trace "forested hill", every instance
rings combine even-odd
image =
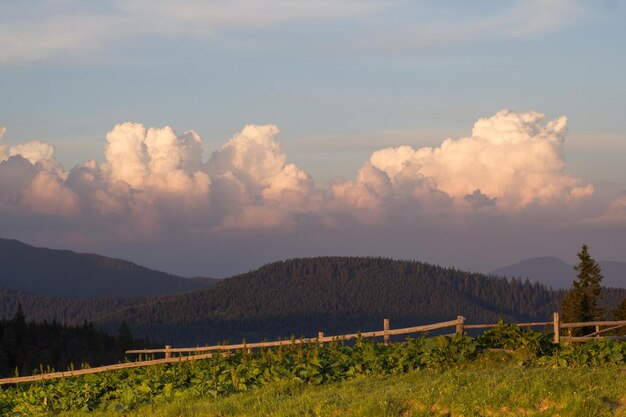
[[[42,321],[46,319],[68,324],[81,324],[85,319],[115,334],[121,322],[127,321],[135,335],[173,343],[178,346],[214,342],[224,340],[239,341],[244,338],[249,341],[295,335],[315,336],[318,330],[329,334],[382,328],[382,318],[390,318],[394,327],[453,319],[462,314],[471,322],[494,322],[501,316],[509,320],[545,320],[550,318],[564,292],[550,290],[540,284],[487,276],[413,261],[398,261],[381,258],[363,258],[324,257],[290,260],[270,264],[253,271],[220,281],[207,289],[178,295],[139,297],[70,298],[35,295],[0,288],[0,317],[12,318],[20,302],[28,320]],[[615,307],[626,295],[626,289],[604,289],[605,303]]]
[[[7,320],[13,318],[20,304],[28,321],[42,322],[46,320],[68,325],[79,325],[86,321],[91,322],[130,306],[136,306],[155,299],[150,297],[139,297],[135,296],[123,297],[77,298],[46,296],[32,294],[5,288],[0,288],[0,320]]]
[[[57,250],[33,247],[15,240],[0,239],[0,263],[2,267],[0,274],[0,287],[4,287],[40,295],[73,297],[140,296],[180,293],[207,288],[216,280],[210,279],[188,279],[145,268],[128,261],[91,254],[82,254],[66,250]]]
[[[501,316],[509,320],[547,320],[556,309],[562,293],[552,291],[540,284],[487,276],[413,261],[399,261],[382,258],[344,257],[320,257],[277,262],[264,266],[257,270],[220,281],[208,289],[191,293],[157,298],[141,305],[126,307],[102,321],[114,324],[126,320],[137,335],[172,342],[178,345],[182,343],[205,343],[225,339],[237,341],[245,337],[248,341],[294,335],[314,336],[320,330],[329,334],[357,330],[381,329],[383,318],[390,318],[394,327],[454,319],[461,314],[473,322],[495,322]]]

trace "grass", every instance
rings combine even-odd
[[[516,358],[504,352],[493,352],[478,361],[458,368],[441,371],[418,370],[406,374],[386,377],[363,377],[340,383],[318,386],[289,382],[278,383],[216,400],[183,395],[168,403],[158,403],[122,414],[114,412],[71,413],[63,416],[184,417],[267,416],[285,417],[316,416],[510,416],[626,416],[626,367],[571,368],[560,369],[542,368],[524,368],[516,365]]]

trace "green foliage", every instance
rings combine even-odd
[[[604,319],[606,313],[604,308],[597,305],[601,299],[601,281],[603,278],[600,266],[589,254],[587,245],[583,245],[581,250],[578,254],[579,262],[575,269],[577,272],[577,280],[574,280],[573,287],[566,295],[560,306],[562,322],[582,322],[600,320]],[[575,334],[587,333],[589,329],[584,328],[579,330],[577,328]]]
[[[523,350],[536,356],[546,355],[554,351],[555,347],[552,343],[552,335],[530,330],[525,330],[514,324],[507,324],[502,320],[500,320],[497,327],[487,331],[477,337],[477,341],[480,347],[484,349],[502,349]]]
[[[621,343],[606,339],[588,341],[583,344],[574,344],[563,346],[559,349],[555,351],[553,355],[541,357],[537,359],[537,364],[554,367],[585,367],[598,366],[623,365],[626,354],[626,343]]]
[[[150,403],[170,400],[185,393],[200,397],[214,397],[223,396],[280,381],[300,382],[307,384],[324,384],[369,375],[377,376],[405,373],[416,368],[445,369],[474,357],[477,352],[477,343],[470,337],[459,335],[452,337],[418,338],[387,346],[366,340],[357,340],[353,347],[337,342],[326,346],[312,345],[292,345],[249,353],[245,350],[241,350],[228,357],[217,355],[210,359],[126,370],[37,383],[20,385],[0,391],[0,406],[17,415],[34,415],[40,413],[55,413],[74,410],[107,410],[125,411]]]
[[[6,415],[21,416],[63,412],[101,410],[121,413],[150,404],[165,404],[184,397],[217,398],[263,386],[286,382],[307,385],[320,385],[369,376],[378,377],[401,374],[420,369],[441,372],[451,368],[464,367],[496,349],[524,352],[529,358],[523,365],[534,367],[579,367],[623,365],[626,354],[626,344],[609,341],[593,341],[582,345],[554,346],[550,344],[550,335],[521,329],[517,326],[501,322],[499,326],[476,338],[463,335],[410,338],[403,343],[395,343],[389,346],[360,338],[350,344],[335,342],[324,346],[317,344],[293,344],[273,349],[264,349],[252,352],[242,349],[229,356],[216,355],[209,359],[132,369],[7,387],[0,391],[0,410]]]

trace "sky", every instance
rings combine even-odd
[[[365,255],[412,259],[484,272],[534,256],[557,256],[572,264],[583,242],[597,259],[626,261],[626,51],[626,1],[386,1],[362,0],[324,1],[262,0],[218,1],[106,0],[95,2],[38,0],[0,3],[0,237],[15,238],[36,245],[122,257],[153,268],[187,276],[227,276],[284,258],[325,255]]]

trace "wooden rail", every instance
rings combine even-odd
[[[485,329],[494,328],[498,327],[498,324],[465,324],[464,329]],[[544,326],[553,325],[552,321],[547,322],[542,322],[520,323],[514,323],[520,327],[531,327]]]
[[[602,326],[626,326],[626,321],[592,321],[594,322],[589,322],[567,323],[561,323],[561,328],[577,328],[581,327]]]
[[[354,339],[358,337],[369,338],[381,337],[424,332],[451,327],[455,327],[464,322],[464,318],[460,316],[456,320],[426,325],[396,329],[389,329],[381,331],[377,331],[365,332],[331,336],[324,336],[316,338],[310,338],[252,343],[246,343],[230,345],[217,345],[200,347],[182,348],[149,349],[131,350],[125,352],[131,354],[178,353],[188,353],[214,351],[226,351],[242,349],[244,348],[249,349],[282,346],[296,344],[319,343],[326,343],[335,341],[348,340]]]
[[[325,336],[323,332],[319,332],[317,338],[306,338],[265,342],[183,348],[173,348],[170,344],[161,349],[127,350],[127,354],[164,354],[165,358],[142,361],[122,363],[92,368],[20,377],[4,378],[0,380],[0,385],[39,381],[105,372],[110,371],[162,364],[182,362],[205,359],[209,358],[217,352],[221,355],[229,355],[232,350],[273,347],[311,343],[326,343],[354,339],[358,337],[369,338],[382,337],[385,344],[389,344],[391,336],[432,331],[451,327],[455,327],[455,334],[463,334],[468,329],[484,329],[495,328],[499,324],[466,324],[464,316],[458,316],[457,319],[433,324],[396,329],[390,329],[389,319],[384,319],[382,331],[373,331],[330,336]],[[548,326],[552,325],[554,332],[553,343],[567,342],[581,342],[601,338],[606,338],[614,340],[626,340],[626,336],[599,336],[603,333],[626,326],[626,321],[600,321],[576,323],[560,323],[559,313],[553,313],[553,321],[522,323],[515,324],[521,327]],[[561,336],[560,329],[570,329],[595,326],[595,332],[586,336]],[[183,356],[184,352],[189,355]]]
[[[216,353],[201,353],[199,352],[217,351],[222,355],[228,355],[231,350],[247,349],[267,347],[275,347],[295,344],[312,343],[324,343],[341,340],[348,340],[360,337],[370,338],[375,337],[384,337],[387,341],[389,336],[430,331],[450,327],[462,325],[465,319],[460,315],[456,320],[420,326],[397,329],[389,329],[389,320],[385,318],[384,331],[377,331],[330,336],[324,336],[322,332],[318,333],[318,338],[299,339],[257,343],[228,345],[220,345],[191,348],[173,348],[167,344],[164,349],[129,350],[125,353],[138,353],[142,354],[157,353],[163,353],[166,358],[145,361],[129,362],[85,369],[20,377],[16,377],[0,379],[0,385],[22,383],[77,376],[117,370],[162,364],[182,362],[211,358]],[[177,353],[194,353],[187,356],[171,356]]]
[[[197,360],[210,358],[213,354],[208,353],[206,354],[159,359],[144,361],[129,362],[91,368],[61,372],[57,372],[30,376],[6,378],[0,379],[0,385],[9,384],[39,381],[60,378],[92,374],[110,371],[155,365],[162,364],[184,362],[192,360]]]

